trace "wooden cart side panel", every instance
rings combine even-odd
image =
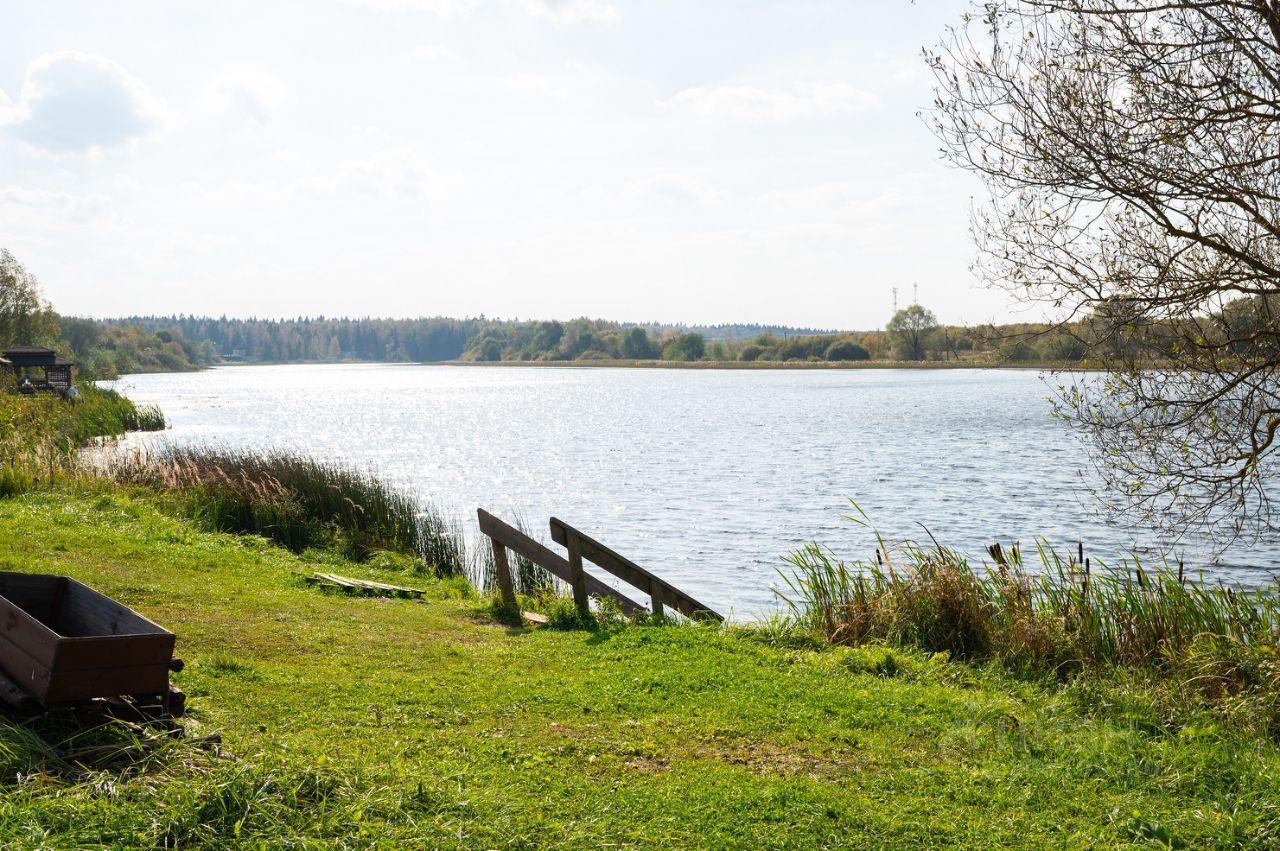
[[[56,605],[60,597],[59,588],[65,585],[65,581],[62,577],[39,574],[22,574],[6,572],[0,572],[0,595],[46,624],[52,624],[56,611]]]
[[[59,632],[66,637],[95,637],[100,636],[154,634],[168,632],[154,623],[138,614],[126,606],[74,580],[70,580],[57,617]]]
[[[0,670],[18,686],[43,701],[47,692],[52,678],[50,667],[42,663],[19,646],[14,644],[0,635]]]
[[[169,682],[169,670],[167,665],[141,666],[91,669],[55,673],[42,700],[47,704],[133,694],[160,694],[167,691]]]
[[[50,629],[29,613],[4,597],[0,597],[0,636],[39,662],[47,668],[51,669],[55,658],[58,636]]]
[[[130,635],[72,638],[62,638],[59,642],[53,666],[58,673],[96,668],[131,667],[149,665],[168,665],[172,658],[175,644],[175,636],[169,633],[151,635]]]

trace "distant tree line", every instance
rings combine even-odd
[[[769,328],[747,338],[726,334],[716,337],[678,326],[632,325],[588,319],[530,322],[492,322],[484,324],[459,355],[459,359],[484,362],[513,361],[632,360],[775,362],[816,361],[839,362],[865,361],[1051,364],[1077,365],[1089,350],[1090,340],[1102,335],[1105,323],[1089,320],[1060,325],[1046,323],[970,326],[942,326],[932,312],[918,304],[897,312],[883,331],[837,332]],[[719,329],[742,329],[749,326],[710,326]]]
[[[201,344],[208,342],[222,360],[257,362],[329,362],[342,360],[387,362],[456,360],[466,349],[468,344],[488,323],[484,318],[460,319],[441,317],[401,319],[301,317],[285,319],[179,316],[139,316],[102,320],[103,324],[138,327],[151,331],[166,330]]]
[[[405,319],[301,317],[281,319],[180,316],[134,316],[100,320],[81,320],[109,329],[136,328],[148,333],[164,333],[179,341],[191,341],[203,362],[327,362],[350,361],[405,362],[532,360],[733,360],[751,335],[796,338],[796,334],[820,336],[831,332],[763,325],[733,325],[683,326],[658,323],[623,323],[582,318],[566,321],[496,321],[481,317],[460,319],[440,317]]]
[[[940,325],[933,313],[917,303],[895,314],[883,331],[831,332],[758,325],[683,326],[588,319],[528,321],[438,317],[403,319],[302,317],[281,319],[174,316],[139,316],[102,320],[58,316],[42,297],[37,282],[10,253],[0,250],[0,345],[41,344],[56,348],[78,361],[82,377],[110,378],[123,373],[190,370],[221,362],[278,363],[306,362],[573,361],[590,360],[788,362],[933,362],[1073,365],[1098,352],[1154,363],[1171,357],[1185,330],[1168,323],[1148,323],[1140,333],[1112,334],[1116,316],[1125,314],[1125,304],[1102,304],[1090,317],[1070,323],[967,326]],[[1240,299],[1225,306],[1216,321],[1232,339],[1248,340],[1252,326],[1265,326],[1277,306],[1268,301]]]
[[[591,319],[517,321],[438,317],[411,319],[337,318],[245,319],[186,316],[130,317],[106,320],[61,319],[75,352],[99,352],[102,373],[156,369],[183,369],[217,362],[280,363],[361,361],[384,362],[437,362],[441,361],[506,362],[607,360],[782,362],[949,362],[1077,365],[1109,327],[1103,315],[1063,325],[1043,323],[967,326],[941,325],[929,309],[914,304],[895,315],[883,330],[859,332],[825,332],[770,326],[727,325],[691,327],[653,323],[637,324]],[[1151,355],[1150,341],[1160,339],[1155,327],[1142,350]],[[747,329],[764,328],[752,337],[737,336]]]

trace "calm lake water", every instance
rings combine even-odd
[[[1082,539],[1091,555],[1109,562],[1155,542],[1153,533],[1105,525],[1079,476],[1086,453],[1064,426],[1049,416],[1049,385],[1035,372],[992,370],[745,371],[360,365],[223,367],[198,373],[127,376],[115,385],[135,401],[160,404],[174,428],[153,440],[295,450],[372,469],[397,486],[412,489],[473,525],[477,505],[508,518],[518,515],[546,541],[551,514],[577,526],[722,611],[742,619],[773,608],[781,555],[814,538],[846,557],[871,556],[875,543],[870,531],[840,518],[854,498],[885,537],[926,539],[925,526],[939,541],[976,555],[993,541],[1020,541],[1028,550],[1039,536],[1065,551]],[[1263,582],[1276,561],[1275,548],[1252,547],[1202,566],[1240,583]]]

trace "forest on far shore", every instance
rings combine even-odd
[[[70,319],[89,349],[101,344],[117,346],[123,336],[160,336],[191,353],[195,364],[228,362],[267,363],[364,361],[377,362],[553,362],[568,361],[769,362],[828,361],[1075,363],[1084,357],[1088,347],[1078,324],[1058,329],[1045,324],[962,326],[940,324],[929,310],[915,304],[894,316],[884,330],[852,332],[748,324],[696,326],[620,322],[585,318],[564,321],[434,317],[411,319],[347,318],[242,319],[187,316],[142,316],[103,320]]]
[[[1087,316],[1070,322],[966,326],[941,324],[930,310],[916,303],[894,314],[882,330],[850,332],[749,324],[699,326],[632,323],[583,318],[566,321],[434,317],[406,319],[308,317],[280,319],[174,316],[141,316],[107,319],[59,316],[43,297],[38,283],[9,252],[0,250],[0,345],[49,345],[75,360],[83,378],[112,378],[125,373],[185,371],[220,363],[401,362],[609,362],[736,363],[862,362],[1064,366],[1085,365],[1100,357],[1158,364],[1177,356],[1180,337],[1193,330],[1197,339],[1219,338],[1246,346],[1268,324],[1278,305],[1263,297],[1238,298],[1197,320],[1191,329],[1170,321],[1133,323],[1134,304],[1120,300],[1101,305]]]

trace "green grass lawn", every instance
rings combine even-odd
[[[318,565],[254,538],[204,533],[157,510],[145,496],[53,492],[0,500],[0,569],[62,573],[91,584],[176,632],[187,669],[174,678],[189,693],[189,730],[222,733],[221,754],[180,747],[143,772],[55,776],[26,764],[16,736],[0,733],[0,845],[75,847],[229,846],[302,847],[956,847],[1277,846],[1280,842],[1280,750],[1210,722],[1168,730],[1109,693],[1016,681],[995,672],[896,651],[774,647],[763,633],[694,627],[627,627],[597,631],[513,630],[487,622],[462,586],[330,561],[322,569],[428,587],[425,601],[348,598],[311,589],[298,575]]]

